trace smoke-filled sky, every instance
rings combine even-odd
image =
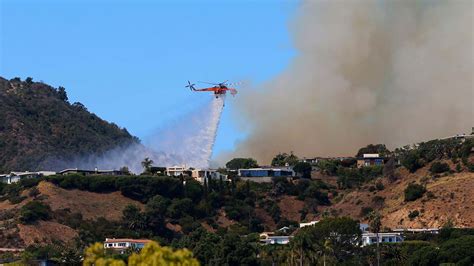
[[[294,151],[298,156],[354,155],[359,147],[372,143],[385,143],[390,148],[429,139],[467,132],[474,126],[473,45],[473,1],[468,0],[438,1],[331,1],[303,1],[290,25],[293,42],[298,54],[285,71],[260,87],[243,91],[239,94],[237,115],[243,128],[250,132],[247,139],[238,144],[235,152],[225,155],[222,160],[235,156],[251,156],[266,164],[276,153]]]

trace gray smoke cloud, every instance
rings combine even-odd
[[[353,155],[359,147],[372,143],[384,143],[392,148],[407,144],[468,131],[474,124],[473,87],[473,0],[436,1],[373,1],[369,0],[353,1],[303,1],[290,27],[297,55],[286,71],[260,88],[241,91],[237,100],[237,114],[250,133],[247,139],[238,144],[235,152],[222,156],[222,161],[237,156],[251,156],[267,164],[276,153],[293,151],[300,156],[333,155]]]

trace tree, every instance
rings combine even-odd
[[[356,253],[357,248],[353,243],[359,243],[361,234],[358,222],[347,217],[337,217],[335,218],[327,218],[323,219],[318,223],[312,226],[305,227],[300,230],[290,242],[296,241],[293,244],[293,252],[299,255],[303,260],[308,259],[314,262],[318,260],[318,256],[323,256],[331,255],[338,264],[348,260]]]
[[[365,154],[376,153],[380,155],[381,156],[385,156],[389,154],[390,152],[386,147],[384,144],[370,144],[365,147],[359,149],[357,155],[356,153],[356,157],[362,157],[364,153]]]
[[[37,221],[38,220],[47,220],[50,218],[51,210],[50,206],[41,202],[37,201],[31,201],[23,206],[20,211],[20,221],[25,224],[33,223]]]
[[[90,246],[86,249],[83,264],[85,266],[136,266],[145,265],[158,266],[176,265],[196,266],[200,264],[193,256],[192,252],[186,249],[180,249],[174,250],[170,247],[162,246],[155,242],[152,241],[147,243],[139,253],[134,253],[129,256],[127,265],[123,260],[111,258],[106,255],[103,244],[99,243],[96,243]]]
[[[395,164],[395,160],[392,156],[384,165],[383,170],[383,175],[391,182],[392,182],[396,181],[398,177],[397,176],[395,172],[395,168],[396,168]]]
[[[143,167],[145,172],[149,172],[150,170],[150,168],[154,162],[154,161],[150,159],[147,156],[141,163],[142,167]]]
[[[421,198],[426,191],[426,189],[423,185],[412,183],[410,183],[406,188],[404,191],[405,201],[414,201],[418,199],[419,198]]]
[[[123,218],[122,219],[127,227],[128,228],[132,230],[141,230],[145,228],[146,228],[146,223],[144,215],[140,212],[140,209],[136,206],[132,204],[128,204],[124,209],[122,213],[123,214]]]
[[[68,101],[68,98],[65,87],[59,86],[57,92],[58,98],[63,101],[66,102]]]
[[[256,160],[252,158],[235,158],[226,163],[226,168],[233,170],[244,169],[253,168],[258,167],[258,164]]]
[[[380,260],[379,235],[381,228],[381,217],[380,213],[373,211],[369,216],[369,227],[372,232],[376,233],[376,243],[377,261],[377,265],[379,266],[380,264]]]
[[[438,162],[434,162],[430,167],[430,169],[429,169],[431,173],[436,174],[443,173],[449,171],[450,169],[449,165],[446,163]]]
[[[297,173],[298,173],[304,178],[311,178],[311,174],[312,168],[311,164],[310,164],[306,162],[299,162],[294,165],[293,170]]]
[[[290,152],[290,154],[284,153],[280,153],[275,156],[272,160],[271,165],[274,166],[292,166],[296,165],[299,161],[298,157],[293,154],[293,152]]]
[[[163,247],[155,242],[151,242],[146,244],[144,248],[137,254],[133,254],[129,257],[128,262],[128,266],[151,265],[155,266],[162,265],[176,265],[197,266],[200,264],[193,256],[192,252],[186,249],[179,249],[175,251],[169,247]]]
[[[419,153],[415,150],[413,150],[408,152],[402,157],[401,164],[411,172],[415,172],[415,171],[423,166]]]
[[[130,173],[130,171],[128,167],[126,166],[124,166],[122,167],[118,170],[124,173],[124,174],[129,175]]]

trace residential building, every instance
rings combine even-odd
[[[190,170],[184,166],[174,166],[170,167],[167,167],[165,172],[167,176],[189,176],[190,174]]]
[[[265,237],[260,239],[260,242],[266,245],[271,244],[284,244],[282,245],[288,244],[293,236],[267,236]]]
[[[129,173],[127,172],[122,171],[118,170],[100,170],[96,168],[93,170],[88,170],[75,168],[71,168],[69,169],[65,169],[57,173],[61,175],[76,174],[87,176],[92,175],[109,175],[114,176],[125,175],[129,175]]]
[[[312,221],[310,222],[304,223],[300,223],[299,226],[301,228],[308,226],[310,226],[314,225],[320,221]]]
[[[393,232],[389,232],[387,233],[379,233],[378,236],[378,242],[381,243],[400,243],[404,241],[404,237],[403,237],[402,233]],[[362,234],[362,246],[365,246],[377,243],[377,233],[366,232]]]
[[[104,243],[104,248],[107,249],[113,250],[121,254],[122,254],[128,249],[142,249],[145,245],[146,244],[152,240],[144,239],[128,239],[126,238],[122,239],[110,238],[106,238],[105,242]]]
[[[362,233],[369,232],[369,226],[368,224],[364,224],[360,223],[359,226],[360,229]]]
[[[398,229],[393,229],[393,232],[408,233],[425,233],[438,234],[439,232],[439,228],[426,228],[416,229],[404,228],[400,228]]]
[[[265,168],[267,167],[263,167],[259,168],[239,169],[238,172],[238,176],[243,180],[250,180],[256,182],[271,182],[273,177],[291,177],[295,176],[294,171],[289,167],[285,167],[275,168],[271,167]]]
[[[383,165],[385,160],[385,158],[380,156],[379,154],[363,154],[363,157],[361,157],[357,158],[357,167],[359,168],[368,166]]]
[[[192,177],[196,180],[202,183],[204,183],[206,179],[208,180],[210,179],[215,180],[230,181],[227,175],[221,173],[214,169],[194,169],[192,170],[191,171],[191,177]]]
[[[31,172],[27,171],[25,172],[12,172],[9,174],[0,175],[1,181],[1,182],[9,184],[12,184],[18,182],[22,179],[33,178],[38,178],[44,176],[56,175],[56,172],[49,171],[45,171]]]

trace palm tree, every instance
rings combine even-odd
[[[152,160],[147,157],[141,162],[141,164],[143,167],[145,171],[145,172],[149,172],[150,168],[154,162],[152,161],[154,160]]]
[[[304,261],[305,255],[311,259],[313,256],[313,240],[311,235],[308,231],[303,229],[295,235],[295,236],[291,241],[291,245],[292,255],[296,253],[299,257],[299,264],[300,266],[304,265]]]
[[[369,218],[369,222],[370,231],[374,232],[376,235],[376,241],[377,265],[379,266],[380,264],[380,258],[379,239],[379,235],[381,228],[381,216],[379,212],[374,211],[370,213]]]

